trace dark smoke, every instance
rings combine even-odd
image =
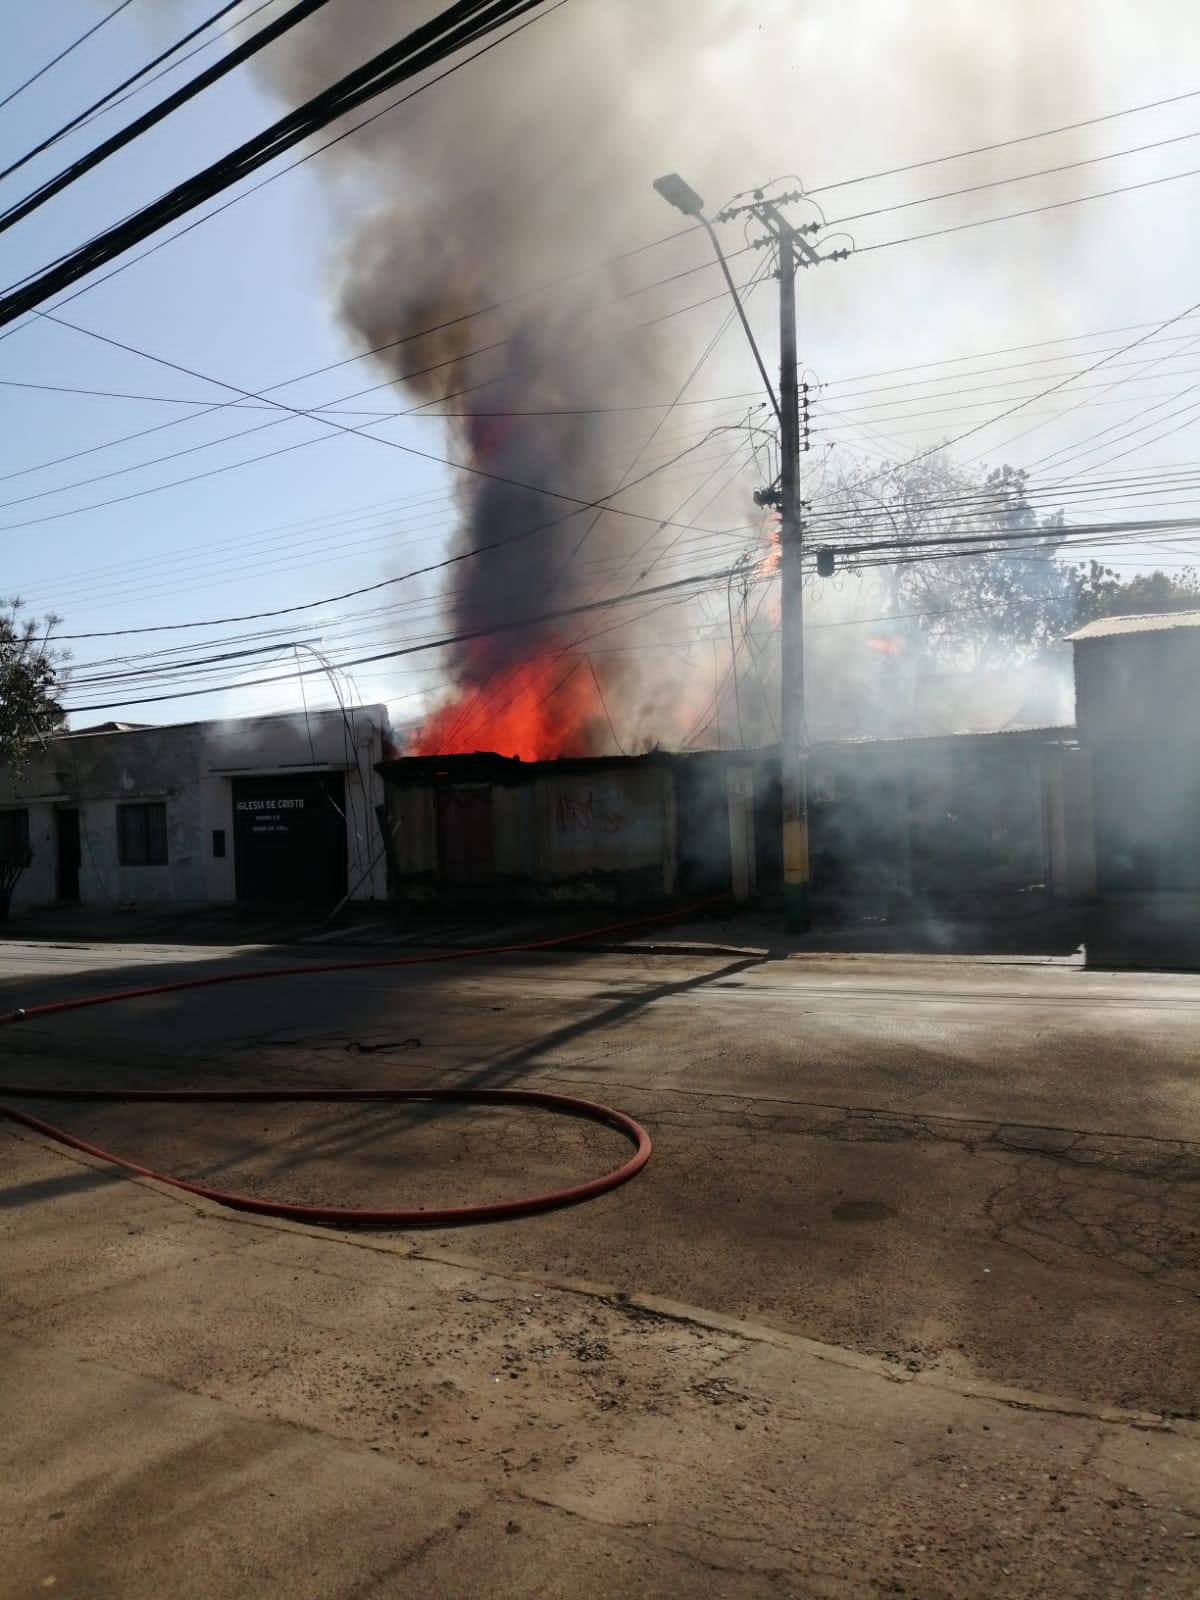
[[[571,0],[517,37],[321,157],[342,229],[336,264],[339,314],[360,348],[408,339],[378,360],[412,401],[467,414],[448,422],[448,454],[494,476],[459,477],[461,516],[450,554],[479,553],[449,569],[443,597],[446,631],[462,632],[616,593],[665,576],[663,556],[703,568],[704,546],[657,521],[672,518],[687,485],[654,478],[618,502],[648,520],[584,511],[535,489],[557,489],[582,500],[603,496],[692,440],[677,411],[656,441],[647,443],[661,412],[629,409],[672,399],[725,306],[646,326],[648,317],[720,290],[715,271],[654,294],[625,297],[630,288],[708,259],[707,242],[695,239],[595,270],[597,261],[685,226],[649,189],[660,172],[681,169],[715,209],[736,189],[800,165],[823,176],[879,165],[879,126],[904,124],[916,144],[952,145],[963,127],[984,138],[1055,119],[1060,81],[1033,35],[1059,36],[1056,7],[1020,6],[1031,31],[1018,60],[950,0],[932,0],[901,19],[875,6],[878,30],[864,34],[832,2],[800,8],[791,0]],[[339,0],[263,60],[273,90],[292,102],[314,92],[439,9],[405,0]],[[676,742],[712,693],[715,670],[701,687],[682,669],[664,674],[661,651],[598,660],[606,705],[588,709],[585,744]],[[446,675],[460,689],[480,688],[531,656],[550,655],[592,630],[590,618],[495,636],[450,650]],[[654,643],[691,633],[696,615],[680,608],[621,622],[606,643]],[[743,476],[723,503],[684,513],[707,527],[746,525],[751,478]],[[728,341],[690,393],[721,393],[720,359],[736,362],[734,388],[748,388],[742,352]],[[848,276],[828,284],[827,308],[852,304]],[[731,542],[709,541],[715,565],[730,559]],[[895,87],[896,52],[904,53],[906,90]],[[492,308],[541,283],[554,288]]]
[[[600,498],[662,457],[681,432],[678,416],[645,462],[638,457],[661,413],[633,408],[671,399],[686,371],[688,345],[669,323],[639,326],[666,303],[626,291],[663,271],[661,255],[595,270],[609,249],[633,236],[644,240],[685,225],[649,192],[663,159],[653,153],[665,107],[651,98],[661,82],[677,111],[701,48],[691,26],[698,10],[670,1],[648,15],[625,5],[577,5],[545,18],[514,41],[348,142],[342,177],[353,186],[365,175],[378,202],[342,254],[339,310],[356,341],[370,347],[406,338],[379,361],[430,409],[467,413],[449,422],[449,454],[491,476],[459,477],[461,516],[450,554],[478,553],[450,570],[444,600],[447,630],[464,633],[632,588],[670,537],[671,492],[652,480],[622,501],[639,519],[589,511],[537,489],[560,490],[579,502]],[[302,95],[429,14],[427,5],[335,6],[335,16],[306,28],[278,69],[290,97]],[[450,649],[447,674],[458,687],[480,687],[532,656],[551,654],[590,629],[577,623],[498,634]],[[606,656],[600,667],[613,714],[631,739],[656,698]],[[644,73],[646,50],[678,55],[671,69]],[[553,287],[490,311],[494,303],[541,283]],[[606,717],[590,732],[589,743],[612,743]],[[727,28],[734,7],[707,8]],[[717,288],[701,276],[696,295]]]

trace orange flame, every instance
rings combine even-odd
[[[409,755],[446,755],[487,751],[524,760],[537,760],[592,753],[606,723],[595,680],[582,662],[569,663],[561,656],[539,655],[492,674],[485,686],[467,686],[450,702],[431,715],[409,743]]]
[[[895,658],[900,652],[902,647],[899,639],[891,636],[873,636],[867,638],[866,643],[867,648],[878,655]]]
[[[762,520],[761,528],[768,547],[767,551],[755,566],[754,572],[757,577],[768,577],[779,570],[781,559],[781,519],[778,512],[773,512]]]

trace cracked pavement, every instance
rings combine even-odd
[[[1151,974],[1121,977],[1032,963],[810,957],[764,961],[719,956],[565,956],[241,985],[9,1028],[4,1077],[42,1084],[529,1085],[605,1098],[646,1123],[656,1154],[638,1180],[590,1205],[498,1227],[356,1236],[246,1218],[111,1170],[0,1122],[0,1489],[9,1512],[0,1596],[118,1597],[598,1596],[1193,1597],[1200,1585],[1200,1138],[1194,1026],[1200,979]],[[438,1204],[497,1198],[591,1176],[624,1154],[611,1131],[566,1119],[426,1106],[54,1107],[50,1120],[163,1169],[304,1202]],[[0,947],[0,1003],[197,970],[227,952]]]

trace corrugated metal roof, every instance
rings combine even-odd
[[[1123,616],[1100,619],[1087,625],[1067,636],[1071,642],[1163,631],[1200,629],[1200,609],[1152,614]]]

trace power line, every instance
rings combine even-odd
[[[274,523],[253,532],[239,531],[230,542],[235,545],[239,564],[244,560],[249,546],[286,540],[291,550],[297,548],[297,540],[311,531],[318,534],[323,530],[337,529],[349,534],[357,523],[360,531],[367,531],[372,526],[419,535],[421,528],[396,527],[395,517],[411,508],[434,508],[453,504],[453,491],[439,489],[400,499],[391,498],[313,517]],[[71,568],[71,579],[93,596],[96,591],[96,579],[112,575],[124,593],[128,593],[128,583],[110,561],[91,569]],[[199,555],[212,556],[215,548],[210,540],[178,551],[179,556]],[[144,558],[135,563],[139,573],[145,570],[146,562]],[[439,522],[422,526],[439,527]]]
[[[1193,130],[1186,133],[1164,138],[1141,145],[1006,177],[989,180],[932,195],[923,196],[878,207],[831,220],[826,226],[836,228],[858,221],[952,198],[957,198],[1017,183],[1076,170],[1083,167],[1132,155],[1144,153],[1195,139],[1200,136],[1200,130]]]
[[[233,197],[220,206],[215,208],[203,217],[196,219],[174,234],[154,245],[137,257],[116,267],[114,271],[77,291],[64,304],[106,281],[117,272],[126,270],[128,266],[134,265],[182,236],[193,228],[201,225],[224,210],[245,198],[333,146],[406,102],[412,95],[406,94],[364,119],[348,128],[296,161],[262,179],[259,183]],[[1095,118],[1057,128],[1020,136],[991,145],[977,147],[971,150],[956,152],[880,172],[865,175],[828,184],[809,191],[814,194],[867,181],[875,178],[918,169],[967,156],[1022,143],[1050,136],[1055,133],[1063,132],[1147,110],[1189,99],[1200,94],[1200,90],[1166,98]],[[636,254],[645,249],[652,248],[659,244],[670,242],[687,234],[698,230],[694,228],[684,228],[661,240],[652,241],[648,244],[624,253],[625,256]],[[716,263],[706,262],[697,270],[705,270],[712,267]],[[522,31],[530,23],[526,22],[512,33]],[[476,53],[481,54],[495,46],[489,44],[484,50]],[[558,9],[558,5],[553,5],[550,10]],[[565,3],[565,0],[558,0],[558,4]],[[724,298],[715,295],[713,299]],[[871,248],[879,248],[883,246],[872,246]],[[257,9],[264,9],[261,4]],[[539,20],[534,17],[531,21]]]
[[[1140,534],[1156,534],[1167,531],[1193,531],[1200,528],[1200,517],[1126,520],[1056,528],[995,529],[979,534],[950,532],[937,535],[877,540],[862,544],[833,545],[834,553],[846,556],[865,554],[875,557],[894,552],[907,556],[909,552],[937,551],[936,559],[969,553],[990,553],[983,546],[1014,549],[1031,548],[1055,549],[1089,543],[1093,536],[1115,534],[1125,537]],[[904,564],[901,559],[886,564]]]
[[[906,243],[923,241],[1001,222],[1023,218],[1087,203],[1093,200],[1125,194],[1200,175],[1199,167],[1089,194],[1051,202],[1011,212],[949,225],[915,234],[864,245],[856,245],[853,254],[859,255]]]
[[[1068,378],[1059,383],[1041,391],[1036,395],[1027,397],[1017,405],[1002,413],[998,417],[990,419],[983,423],[979,424],[976,429],[967,430],[967,432],[958,436],[958,440],[950,441],[952,443],[969,436],[971,432],[978,431],[978,429],[986,426],[990,426],[993,422],[1001,420],[1006,416],[1011,414],[1015,411],[1021,409],[1023,406],[1047,395],[1072,380]],[[286,409],[295,415],[305,415],[314,416],[315,412],[301,412],[299,408],[283,407],[281,402],[271,402],[274,404],[279,404],[282,409]],[[77,329],[76,331],[86,333],[94,337],[103,338],[106,336],[96,334],[91,330],[81,328],[74,324],[67,323],[63,325]],[[187,372],[191,375],[201,377],[202,381],[217,382],[221,380],[214,380],[207,378],[200,374],[192,373],[191,369],[181,368],[176,369]],[[1133,347],[1137,344],[1144,341],[1138,340],[1121,347],[1114,353],[1119,354]],[[33,519],[34,521],[55,520],[58,516],[78,514],[76,510],[71,512],[59,513],[48,519]],[[1163,324],[1156,325],[1155,332],[1162,331],[1163,328],[1170,325],[1172,321],[1181,320],[1178,318],[1174,318]],[[236,391],[246,399],[256,399],[260,397],[259,395],[252,395],[247,391]],[[392,386],[390,385],[404,380],[402,378],[392,380],[388,380],[385,384],[374,386],[374,388],[385,387]],[[360,433],[362,437],[375,438],[379,437],[368,433],[361,429],[347,430]],[[140,491],[139,494],[154,492],[158,492],[158,488],[164,488],[176,486],[175,484],[169,484],[160,486],[154,490],[148,491]],[[397,448],[410,448],[405,446],[396,445],[394,441],[389,441],[380,439],[378,442],[390,444]],[[661,282],[669,282],[678,277],[689,275],[686,273],[672,275],[672,278],[661,280]],[[276,454],[287,452],[267,452],[264,456],[254,459],[266,459]],[[28,523],[13,524],[7,525],[11,527],[18,527],[32,525]],[[193,477],[182,480],[177,480],[176,483],[195,481]],[[461,467],[461,464],[447,463],[453,465],[459,465],[461,470],[471,470],[473,469]],[[87,507],[83,508],[77,508],[78,511],[90,509],[96,509],[96,507]],[[122,499],[139,497],[137,495],[118,497]],[[99,503],[102,506],[113,503],[112,501]],[[300,445],[289,446],[288,449],[300,448]],[[148,353],[140,351],[134,351],[138,354],[145,355]],[[316,420],[323,421],[328,420],[322,417],[317,417]],[[230,466],[216,470],[231,470]],[[365,393],[372,392],[371,390],[359,391],[359,393]],[[319,442],[318,441],[305,441],[304,444]],[[433,457],[431,459],[443,460],[445,458]],[[290,382],[300,381],[298,378],[294,380],[286,380]],[[413,335],[407,337],[420,337],[420,335]],[[282,387],[285,385],[281,384],[273,387]],[[1087,368],[1083,371],[1089,371],[1093,368]],[[261,391],[261,394],[265,394],[269,391]],[[725,298],[722,296],[717,296],[713,298]],[[221,385],[225,387],[235,387],[228,385]],[[356,357],[350,358],[350,360],[359,359]],[[252,429],[246,431],[250,432],[257,431]],[[679,313],[670,313],[667,315],[674,315]],[[335,363],[334,365],[346,364],[344,363]],[[155,430],[143,430],[143,432],[153,431]],[[315,374],[308,374],[304,376],[311,376]],[[215,405],[212,409],[219,409]],[[353,398],[356,396],[344,397],[347,398]],[[420,455],[421,452],[412,452]],[[150,359],[159,359],[154,357],[150,357]],[[939,446],[936,448],[944,448],[944,446]],[[694,271],[702,269],[690,269]],[[121,346],[123,348],[129,348],[131,347]],[[331,423],[330,425],[336,426],[336,424]],[[169,365],[175,365],[171,363],[166,363]],[[226,402],[227,405],[233,402]],[[329,370],[327,369],[318,369],[321,370]],[[1102,362],[1096,365],[1103,364]]]
[[[1038,374],[1024,369],[1046,367],[1100,354],[1120,354],[1120,347],[1110,346],[1088,351],[1063,351],[1057,354],[925,377],[896,383],[880,384],[842,392],[841,385],[857,381],[852,379],[817,380],[814,385],[820,404],[823,397],[836,399],[840,403],[862,402],[859,409],[912,403],[981,392],[987,389],[1040,381]],[[1196,335],[1178,334],[1162,340],[1162,344],[1185,348],[1164,351],[1159,361],[1183,358],[1196,343]],[[938,387],[967,379],[982,379],[986,381],[954,389]],[[900,398],[892,400],[871,397],[899,393]],[[1132,331],[1154,325],[1143,323],[1122,331]],[[1012,379],[1002,375],[1014,372],[1023,374]],[[947,363],[975,358],[947,358]],[[1078,335],[1077,340],[1096,336]],[[1129,366],[1140,366],[1141,362],[1130,362]]]
[[[879,370],[874,372],[853,374],[839,379],[828,380],[829,385],[863,382],[876,378],[895,376],[903,373],[926,370],[931,367],[956,365],[968,361],[987,359],[991,356],[1013,354],[1026,350],[1042,349],[1051,345],[1074,343],[1087,339],[1107,337],[1161,326],[1156,320],[1090,331],[1082,334],[1063,336],[1028,343],[971,352],[963,355],[940,358],[932,361]],[[1043,358],[1047,360],[1074,359],[1069,351],[1060,356]],[[931,378],[915,382],[941,382],[947,379]],[[1015,365],[1036,364],[1032,362]]]
[[[588,500],[496,473],[473,463],[454,462],[443,456],[369,432],[364,428],[345,425],[328,416],[317,416],[307,410],[272,399],[271,404],[291,416],[309,418],[340,433],[353,435],[479,478],[570,503],[582,509],[593,509],[601,504],[602,500]],[[257,399],[267,392],[255,393],[143,350],[138,347],[66,320],[52,313],[39,313],[44,319],[196,379],[223,387],[246,399]],[[0,532],[41,524],[99,507],[91,506],[3,525]],[[219,468],[171,483],[117,497],[99,505],[119,503],[204,477]],[[624,509],[613,513],[639,521],[658,522],[657,518]],[[305,441],[264,454],[262,459],[285,453],[316,441]],[[260,431],[266,423],[246,431]]]
[[[927,538],[838,547],[843,555],[865,555],[870,559],[854,562],[854,567],[890,566],[974,556],[1015,555],[1032,548],[1047,548],[1048,539],[1044,530],[994,531],[984,535]],[[715,590],[737,568],[727,568],[657,586],[510,622],[443,639],[424,640],[408,646],[332,664],[336,670],[436,649],[474,637],[530,627],[582,612],[610,608],[639,598],[708,587]],[[1056,545],[1066,542],[1082,547],[1103,542],[1101,534],[1153,536],[1165,529],[1200,528],[1200,518],[1133,523],[1099,524],[1070,530],[1070,541],[1061,541],[1053,530],[1048,543]],[[223,652],[198,661],[165,663],[161,671],[170,674],[182,668],[211,668],[233,657]],[[111,705],[148,703],[186,697],[179,692],[73,708],[77,710],[111,709]],[[872,619],[858,618],[815,626],[857,625],[867,621],[898,620],[894,613]],[[281,677],[231,684],[230,688],[257,686],[262,683],[292,681],[292,673]],[[96,682],[137,680],[138,673],[114,673]],[[207,685],[188,694],[214,692],[214,686]],[[274,650],[290,647],[285,641],[269,647]],[[564,650],[577,648],[578,640]]]
[[[403,105],[426,89],[434,86],[464,66],[468,65],[562,7],[568,0],[552,0],[543,11],[515,27],[498,39],[494,39],[470,56],[389,103],[288,164],[281,167],[149,247],[138,255],[122,261],[107,273],[78,289],[59,303],[59,309],[141,262],[227,210]],[[685,227],[670,235],[624,252],[613,258],[611,264],[698,230]],[[0,340],[7,338],[14,329],[10,329]],[[261,4],[251,16],[266,7]]]
[[[72,572],[72,583],[78,596],[95,605],[103,603],[106,597],[119,598],[124,605],[166,594],[178,595],[181,583],[192,593],[203,587],[213,587],[236,576],[239,589],[253,574],[279,572],[279,554],[267,548],[256,552],[243,548],[238,552],[228,551],[203,560],[178,562],[170,558],[153,576],[158,580],[151,586],[131,587],[133,577],[142,578],[144,569],[131,567],[123,574],[114,572],[111,577],[101,569],[103,583]],[[384,518],[357,529],[350,529],[333,544],[317,530],[303,540],[284,536],[269,542],[284,545],[289,576],[307,566],[344,568],[346,560],[361,551],[385,548],[392,557],[405,546],[424,543],[427,537],[445,532],[445,518],[439,517],[418,525],[396,524]],[[697,531],[686,541],[688,545],[729,538],[726,530]],[[56,583],[49,607],[60,610],[69,602],[62,586]],[[454,503],[452,494],[430,497],[429,506],[449,509]],[[306,550],[314,553],[310,561],[300,559]],[[200,580],[211,574],[208,584]]]
[[[309,610],[376,592],[447,568],[532,535],[566,519],[560,517],[500,540],[495,540],[394,577],[381,580],[314,601],[263,611],[187,622],[98,631],[58,636],[65,641],[89,638],[109,638],[265,620]],[[615,515],[631,517],[661,525],[662,519],[616,510]],[[599,499],[577,502],[580,510],[594,509],[604,503]],[[703,533],[721,533],[725,530],[692,529],[691,525],[684,525],[688,530]],[[669,520],[667,526],[677,525]]]
[[[889,475],[898,470],[905,470],[934,454],[949,448],[1065,387],[1076,380],[1108,364],[1115,357],[1146,343],[1168,328],[1200,311],[1200,300],[1180,312],[1155,325],[1147,332],[1095,360],[1075,373],[1069,374],[1036,393],[1013,404],[996,416],[977,423],[951,438],[921,452],[899,467],[889,467],[861,481],[868,483]]]
[[[4,325],[160,230],[163,226],[192,210],[339,117],[497,31],[504,24],[540,7],[545,0],[459,0],[253,137],[123,221],[96,236],[18,288],[0,298],[0,325]],[[292,10],[324,4],[327,0],[297,0]]]
[[[242,4],[244,0],[226,0],[217,10],[179,39],[53,133],[45,138],[0,172],[0,180],[7,178],[41,153],[90,120],[106,107],[110,109],[122,92],[137,83],[157,66],[174,55],[200,34],[206,31],[227,14]],[[265,0],[266,5],[274,0]]]
[[[120,0],[117,4],[89,28],[28,77],[0,100],[0,109],[6,106],[36,82],[112,20],[130,4],[133,0]]]
[[[0,214],[0,234],[35,211],[145,133],[326,4],[329,0],[295,0],[290,9],[235,47],[217,62],[197,75],[126,126],[80,157]]]
[[[125,127],[79,158],[0,214],[0,234],[29,215],[184,105],[325,5],[330,0],[295,0],[290,9],[235,47],[217,62],[187,82]]]
[[[403,345],[424,339],[464,322],[470,321],[489,312],[501,309],[531,295],[556,286],[556,281],[506,299],[496,301],[470,312],[460,314],[432,326],[415,331],[353,355],[277,382],[261,390],[254,392],[235,390],[240,399],[208,402],[201,401],[187,402],[201,407],[192,416],[177,418],[120,436],[96,446],[68,453],[6,475],[0,481],[27,473],[46,469],[103,449],[113,448],[120,445],[168,428],[181,425],[222,409],[254,407],[254,403],[263,399],[270,408],[282,407],[283,403],[265,398],[277,391],[312,379],[364,359],[391,351]],[[455,366],[462,362],[505,347],[512,341],[505,338],[477,348],[382,381],[339,397],[323,406],[308,408],[302,411],[298,408],[287,408],[298,414],[309,415],[323,421],[321,414],[343,406],[349,401],[409,382],[418,377],[426,376],[447,366]],[[638,286],[617,296],[610,304],[618,304],[625,300],[703,270],[707,270],[711,263],[703,263],[684,272],[674,274],[669,277]],[[76,332],[110,343],[106,336],[48,313],[38,314]],[[446,402],[458,396],[453,395],[444,396],[442,402],[426,401],[395,415],[417,415],[423,413],[433,416],[442,415],[455,415],[460,413],[440,413],[427,410],[432,405]],[[232,386],[167,362],[159,363],[227,389]],[[639,251],[629,251],[598,264],[599,267],[614,264]],[[131,347],[119,346],[147,359],[158,362],[159,358]],[[682,236],[678,233],[639,248],[646,249]],[[485,412],[478,410],[473,410],[470,415],[518,415],[522,413]],[[102,395],[105,391],[77,391],[83,393]],[[493,379],[475,386],[475,388],[486,388]],[[562,412],[562,414],[589,414],[585,410],[575,413]],[[147,396],[129,396],[129,398],[154,398]],[[710,303],[706,300],[696,303],[700,305]],[[184,403],[169,399],[169,403]],[[458,393],[467,393],[472,391],[465,390]],[[744,250],[734,254],[745,254]],[[645,409],[656,409],[648,405]],[[529,415],[550,413],[528,413]],[[556,280],[560,283],[568,280]],[[661,319],[649,319],[653,322]],[[601,408],[595,408],[598,414]],[[597,270],[593,268],[582,271]]]
[[[1018,136],[858,176],[829,183],[807,190],[806,195],[817,194],[907,173],[953,161],[987,153],[1097,125],[1131,115],[1164,107],[1200,97],[1200,89],[1184,92],[1113,112],[1028,134]]]
[[[533,629],[550,622],[609,609],[638,600],[724,582],[726,572],[722,570],[669,581],[643,589],[554,609],[522,618],[495,623],[487,627],[465,630],[439,638],[359,657],[339,663],[339,670],[403,658],[509,632]],[[182,698],[185,694],[164,694],[103,704],[89,704],[70,708],[73,713],[109,709],[116,705],[144,704],[162,700]],[[259,679],[253,684],[243,684],[238,687],[260,686],[274,682],[291,681],[296,674],[289,673],[280,678]],[[190,695],[214,692],[209,688],[185,692]],[[322,669],[303,669],[307,676]]]
[[[156,459],[27,497],[27,501],[135,470],[270,429],[295,419],[308,419],[332,427],[337,431],[283,446],[238,461],[215,466],[158,484],[74,507],[0,525],[0,533],[58,522],[73,516],[129,502],[170,489],[202,481],[246,465],[255,464],[344,435],[365,439],[454,470],[570,504],[581,510],[602,508],[629,519],[657,524],[659,519],[649,514],[607,506],[611,495],[602,499],[582,499],[567,492],[519,480],[470,463],[461,462],[354,427],[338,425],[325,416],[282,406],[285,416]],[[562,519],[557,517],[540,526],[550,527]],[[11,500],[10,507],[23,502]]]

